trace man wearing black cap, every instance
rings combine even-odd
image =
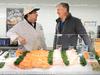
[[[8,36],[11,40],[13,42],[17,40],[19,40],[22,46],[23,44],[25,48],[25,50],[26,50],[30,51],[38,49],[38,46],[43,46],[44,49],[46,49],[46,47],[44,35],[42,26],[38,23],[36,22],[37,20],[37,15],[38,17],[37,10],[38,12],[39,8],[30,7],[26,7],[24,10],[24,20],[21,22],[17,24],[7,32],[7,38]]]

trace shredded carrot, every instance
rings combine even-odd
[[[88,52],[84,52],[85,58],[88,59],[89,57],[89,53]]]

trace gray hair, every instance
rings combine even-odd
[[[56,7],[60,5],[62,5],[63,8],[67,8],[68,14],[69,12],[69,4],[67,3],[61,3],[56,6]]]

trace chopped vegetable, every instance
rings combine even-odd
[[[9,57],[9,53],[8,52],[6,56],[4,56],[4,58],[8,58]]]
[[[99,55],[97,54],[95,50],[94,50],[90,52],[95,53],[95,59],[99,60],[97,59],[99,59]]]
[[[68,59],[66,55],[66,51],[64,50],[65,51],[61,51],[63,61],[66,66],[70,65],[69,64],[69,61],[66,59]]]
[[[14,63],[14,65],[18,65],[23,59],[29,51],[25,51],[22,56],[21,54],[19,57],[19,59],[18,57]]]
[[[98,62],[100,66],[100,63],[99,56],[95,50],[94,50],[90,52],[95,53],[95,58]]]
[[[85,58],[88,59],[89,59],[89,53],[88,52],[84,52]]]
[[[48,62],[51,66],[53,62],[53,51],[55,50],[50,50],[49,53],[48,58]]]
[[[81,59],[80,57],[80,64],[83,66],[85,66],[87,63],[83,55]]]
[[[5,63],[3,62],[0,63],[0,68],[4,68],[3,67]]]

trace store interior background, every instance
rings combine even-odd
[[[97,22],[96,26],[89,26],[87,27],[85,26],[87,33],[90,31],[92,31],[96,34],[91,37],[96,38],[97,38],[97,29],[100,24],[100,0],[0,0],[0,37],[6,37],[6,9],[9,8],[24,8],[26,6],[31,6],[35,7],[40,8],[40,11],[38,11],[38,17],[37,22],[41,24],[42,24],[43,27],[46,40],[47,47],[51,47],[53,46],[53,42],[55,31],[56,21],[55,21],[58,17],[57,13],[56,12],[56,5],[62,2],[66,2],[69,3],[70,7],[70,11],[72,15],[81,19],[81,21],[83,24],[84,26],[84,21],[97,21]]]

